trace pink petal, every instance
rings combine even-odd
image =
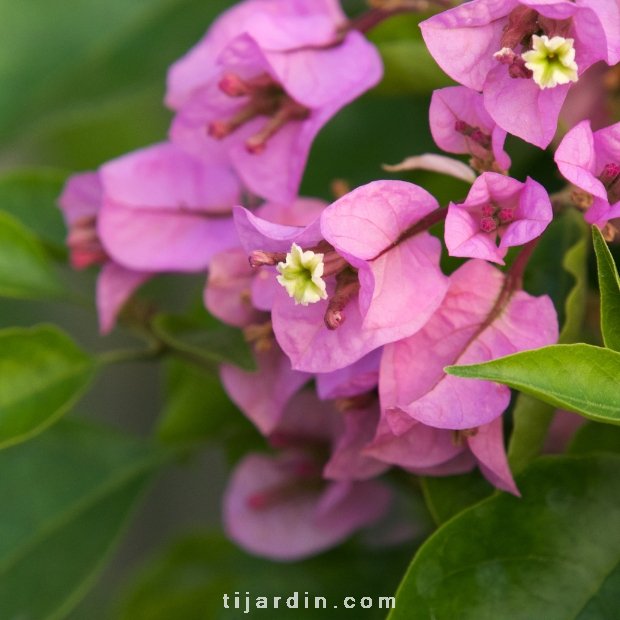
[[[118,313],[126,302],[139,287],[156,274],[143,272],[129,270],[109,260],[102,268],[97,279],[96,294],[96,302],[99,318],[100,333],[105,334],[110,332],[114,326]]]
[[[319,398],[325,400],[339,398],[346,398],[369,392],[378,385],[379,368],[382,352],[380,347],[349,366],[329,373],[318,373],[315,378]]]
[[[561,142],[556,151],[554,159],[558,166],[561,173],[565,178],[578,187],[606,201],[607,193],[602,183],[594,176],[597,172],[597,161],[594,140],[589,121],[584,120],[568,132]]]
[[[521,496],[517,488],[508,464],[504,447],[502,418],[498,417],[491,422],[478,428],[475,435],[467,437],[467,443],[477,460],[479,468],[483,474],[493,485],[502,490],[507,491],[519,497]]]
[[[98,172],[86,172],[72,175],[68,178],[58,199],[58,204],[64,215],[66,221],[69,225],[76,220],[82,218],[96,215],[101,207],[102,197],[102,190]]]
[[[292,396],[300,390],[302,386],[310,380],[310,375],[292,370],[290,361],[274,343],[270,351],[255,353],[258,366],[258,372],[250,373],[230,365],[222,365],[220,369],[220,378],[227,393],[233,401],[264,435],[268,435],[276,428],[282,417],[285,407]]]
[[[208,278],[204,293],[204,303],[209,312],[227,324],[242,327],[255,323],[263,323],[268,320],[268,316],[256,310],[251,304],[251,287],[253,281],[258,274],[249,265],[246,252],[240,248],[232,248],[214,256],[210,263]]]
[[[379,416],[379,410],[378,406],[360,410],[347,411],[344,415],[346,426],[346,430],[339,439],[333,451],[330,459],[323,470],[323,476],[328,479],[347,480],[362,480],[376,477],[388,469],[389,465],[366,455],[362,455],[362,451],[367,443],[371,441],[375,433]]]
[[[110,201],[105,201],[98,220],[98,231],[101,241],[109,255],[123,265],[131,269],[147,271],[172,271],[189,272],[206,270],[212,257],[219,252],[238,245],[236,230],[232,217],[220,218],[207,217],[197,214],[160,210],[150,211],[139,209],[127,208]]]
[[[102,165],[100,172],[106,198],[127,208],[158,210],[175,210],[181,212],[230,213],[233,205],[239,203],[240,189],[239,184],[231,169],[226,165],[218,163],[204,163],[170,143],[161,143],[128,154]]]

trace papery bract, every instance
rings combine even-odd
[[[552,206],[547,192],[540,184],[528,177],[525,183],[494,172],[485,172],[474,182],[465,202],[458,204],[450,203],[445,228],[445,241],[450,255],[454,256],[486,259],[504,265],[503,257],[509,247],[523,244],[541,235],[553,217]],[[495,242],[498,235],[501,239],[498,248]]]
[[[439,269],[440,246],[439,241],[424,231],[401,239],[402,235],[438,206],[436,200],[424,190],[414,185],[398,181],[377,181],[356,189],[327,208],[317,220],[304,229],[279,226],[262,221],[243,209],[235,210],[235,217],[241,241],[247,251],[288,252],[293,242],[303,248],[310,248],[323,241],[328,241],[335,254],[358,271],[359,293],[353,296],[346,306],[346,321],[335,329],[326,328],[326,316],[338,285],[334,276],[326,278],[328,299],[305,307],[295,305],[283,288],[276,294],[272,315],[275,334],[281,347],[291,359],[294,368],[309,372],[329,372],[348,366],[379,346],[414,333],[423,325],[442,300],[448,282]],[[355,272],[349,270],[350,278],[355,280]]]
[[[501,416],[469,432],[461,433],[457,431],[432,427],[422,423],[417,423],[401,435],[393,434],[386,420],[380,422],[376,436],[362,453],[401,467],[417,475],[430,476],[454,475],[467,472],[477,465],[485,477],[496,487],[520,496],[508,465],[503,440],[503,425]]]
[[[218,20],[192,52],[172,66],[166,102],[178,111],[171,129],[171,138],[192,152],[209,159],[217,149],[205,130],[209,126],[211,135],[219,139],[235,168],[251,191],[267,199],[283,203],[291,202],[296,196],[311,144],[321,127],[342,107],[376,84],[382,76],[382,65],[378,52],[359,32],[343,30],[347,20],[335,1],[249,0],[235,7]]]
[[[273,445],[285,450],[279,458],[256,454],[249,454],[238,464],[227,489],[224,500],[224,522],[227,533],[233,540],[252,553],[280,560],[293,560],[317,553],[343,541],[356,530],[377,520],[386,513],[391,499],[391,492],[379,482],[350,480],[327,481],[322,478],[323,461],[318,455],[322,445],[328,449],[331,442],[342,433],[342,421],[331,404],[319,402],[311,392],[302,392],[293,399],[271,439]],[[368,477],[386,469],[385,465],[371,458],[358,455],[353,445],[357,432],[349,430],[344,442],[340,442],[340,466],[355,472],[365,463],[374,464],[375,471],[362,472]]]
[[[104,192],[103,203],[98,223],[99,236],[108,254],[121,264],[129,268],[140,270],[189,272],[205,270],[216,253],[238,244],[231,215],[233,206],[239,202],[240,185],[230,168],[222,163],[204,163],[170,143],[160,143],[125,155],[102,165],[100,173]]]
[[[602,226],[610,219],[620,216],[620,122],[592,133],[589,120],[584,120],[568,132],[558,147],[554,157],[560,171],[565,178],[584,191],[592,195],[592,203],[585,215],[586,221]]]
[[[511,162],[503,148],[507,132],[498,126],[485,109],[483,101],[483,95],[472,89],[462,86],[454,86],[433,91],[429,112],[429,121],[433,138],[438,146],[445,151],[458,154],[469,153],[473,158],[472,163],[477,170],[491,170],[495,167],[496,172],[508,170]]]
[[[67,242],[69,246],[71,262],[75,268],[83,268],[93,264],[103,264],[97,281],[96,298],[100,330],[104,335],[112,330],[119,311],[135,290],[155,274],[151,272],[132,270],[110,260],[102,245],[97,232],[97,222],[103,198],[99,174],[95,172],[87,172],[70,176],[58,200],[58,204],[65,218],[69,232]]]
[[[447,365],[478,363],[555,343],[558,337],[557,315],[548,296],[535,298],[518,289],[505,299],[502,294],[506,276],[484,261],[470,260],[451,275],[449,289],[444,301],[435,314],[417,334],[384,347],[379,384],[382,407],[389,423],[392,409],[398,422],[391,429],[400,435],[418,421],[438,428],[451,429],[471,429],[488,423],[500,416],[509,403],[511,391],[505,386],[487,381],[462,379],[446,375],[443,369]],[[410,424],[403,424],[402,412],[410,416]]]
[[[570,84],[560,84],[551,88],[542,88],[536,81],[536,74],[526,67],[526,60],[519,54],[528,50],[533,37],[541,33],[548,37],[560,36],[565,40],[573,40],[576,62],[579,75],[596,61],[603,60],[612,65],[620,60],[620,12],[616,2],[600,2],[556,0],[474,0],[434,16],[421,24],[422,34],[432,55],[446,73],[465,86],[483,92],[485,107],[497,124],[507,131],[543,148],[549,144],[555,134],[558,116]]]

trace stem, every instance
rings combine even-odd
[[[383,3],[387,7],[391,6],[394,8],[388,8],[374,7],[351,20],[345,30],[356,30],[363,33],[367,33],[388,18],[404,13],[423,12],[428,11],[431,4],[437,4],[444,8],[450,8],[453,6],[450,0],[394,0],[391,2],[387,1]]]
[[[444,220],[447,217],[448,207],[441,207],[423,218],[410,227],[404,230],[393,243],[385,248],[369,261],[373,261],[379,258],[389,251],[393,249],[398,245],[422,232],[427,230],[436,224]]]
[[[123,363],[139,361],[150,361],[156,359],[161,356],[164,350],[164,347],[160,346],[147,349],[122,349],[104,352],[98,356],[98,361],[102,364],[108,364]]]

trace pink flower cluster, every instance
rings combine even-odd
[[[71,176],[59,201],[70,231],[67,240],[75,268],[101,264],[96,296],[102,332],[109,332],[122,305],[143,282],[161,272],[209,272],[203,302],[213,316],[244,331],[259,368],[254,374],[224,363],[219,374],[229,396],[265,437],[273,452],[247,455],[234,469],[224,500],[224,522],[230,537],[252,553],[289,561],[326,549],[389,513],[393,491],[382,474],[394,466],[425,477],[459,474],[477,467],[497,488],[519,495],[504,453],[502,415],[511,401],[509,388],[490,382],[447,376],[445,366],[482,362],[557,342],[557,315],[549,297],[533,297],[522,290],[523,269],[538,239],[554,216],[548,192],[531,177],[522,182],[507,175],[512,162],[503,147],[508,132],[543,148],[551,142],[568,89],[592,63],[620,61],[620,14],[616,2],[574,0],[471,0],[421,23],[424,39],[441,68],[463,85],[435,91],[430,108],[430,128],[438,146],[449,153],[468,154],[477,176],[466,199],[443,209],[425,189],[407,182],[379,180],[357,188],[330,204],[297,195],[309,151],[317,132],[339,109],[379,82],[383,70],[378,52],[347,19],[336,0],[245,0],[220,16],[198,44],[170,68],[166,104],[175,111],[168,141],[117,158],[94,172]],[[620,124],[593,133],[586,119],[569,131],[555,154],[561,174],[593,199],[585,218],[600,225],[620,214]],[[443,241],[428,230],[445,220],[445,245],[450,255],[472,259],[448,276],[439,268]],[[486,261],[503,265],[509,247],[525,246],[506,272]]]

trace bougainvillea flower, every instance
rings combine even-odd
[[[101,167],[100,176],[104,191],[103,202],[98,221],[98,233],[106,251],[114,260],[128,268],[139,270],[192,272],[206,270],[212,257],[225,249],[238,245],[231,214],[233,205],[238,204],[240,192],[239,182],[229,167],[221,163],[204,163],[170,143],[160,143],[128,154],[111,161]]]
[[[331,404],[318,401],[312,392],[302,392],[292,400],[275,432],[269,437],[272,445],[283,450],[280,456],[274,457],[257,454],[249,454],[236,466],[224,498],[224,522],[227,533],[234,541],[251,553],[282,560],[293,560],[317,553],[343,541],[355,531],[380,519],[386,512],[391,501],[391,491],[380,482],[360,480],[325,481],[323,473],[326,458],[335,437],[342,433],[343,421]],[[347,439],[341,446],[341,465],[346,468],[345,462],[349,462],[353,471],[359,470],[360,462],[377,463],[372,457],[355,456],[353,444],[359,433],[349,430]],[[377,472],[386,469],[385,464],[379,463]]]
[[[97,233],[97,221],[102,202],[102,189],[98,173],[94,171],[73,175],[68,179],[58,200],[58,204],[64,216],[69,231],[67,242],[70,252],[70,259],[74,268],[82,269],[91,265],[102,265],[96,288],[96,303],[98,312],[100,331],[105,334],[112,330],[119,311],[135,290],[152,277],[153,273],[128,269],[111,260],[102,245]]]
[[[620,60],[620,11],[616,2],[600,2],[557,0],[474,0],[434,16],[420,25],[424,39],[432,55],[445,72],[458,82],[472,89],[483,92],[485,108],[497,124],[505,130],[544,149],[550,143],[555,133],[559,113],[569,88],[588,67],[601,59],[612,65]]]
[[[362,453],[398,466],[418,475],[431,476],[453,475],[468,472],[476,465],[487,479],[498,488],[519,495],[507,462],[503,438],[503,425],[501,416],[491,422],[466,431],[458,431],[435,428],[422,423],[415,424],[406,432],[400,435],[394,435],[385,420],[380,421],[375,438]]]
[[[271,310],[275,293],[279,286],[275,270],[264,269],[257,271],[249,265],[246,252],[240,246],[225,251],[213,257],[210,263],[208,279],[204,295],[205,305],[209,312],[224,322],[239,327],[245,327],[254,323],[263,323],[269,318],[264,313]],[[316,219],[327,205],[323,200],[301,197],[288,207],[268,202],[257,209],[254,214],[268,221],[288,226],[304,226]]]
[[[335,0],[308,1],[272,0],[249,0],[234,8],[216,22],[196,48],[172,67],[166,102],[178,112],[171,127],[170,137],[193,153],[208,159],[214,155],[214,141],[219,140],[233,165],[250,191],[267,199],[286,204],[296,197],[312,141],[320,129],[338,110],[378,83],[382,75],[382,64],[377,50],[358,31],[346,31],[346,18]]]
[[[502,414],[510,399],[510,390],[505,386],[488,381],[463,379],[446,375],[443,369],[448,365],[478,363],[555,343],[558,337],[558,326],[555,308],[547,295],[535,298],[521,290],[509,291],[504,286],[513,284],[503,273],[484,261],[470,260],[451,275],[449,289],[442,304],[435,314],[419,332],[410,337],[385,346],[381,365],[379,386],[382,408],[389,423],[391,411],[396,410],[398,425],[391,430],[400,435],[407,428],[402,419],[403,412],[412,418],[410,426],[419,421],[434,427],[448,429],[472,429],[488,423]]]
[[[556,151],[554,158],[563,176],[572,183],[592,196],[591,205],[585,215],[587,221],[602,227],[607,220],[620,216],[620,123],[592,132],[589,119],[580,123],[567,133]]]
[[[242,207],[235,210],[235,218],[241,242],[255,264],[275,264],[283,260],[294,242],[302,249],[324,254],[327,299],[304,306],[296,304],[283,287],[276,293],[272,314],[274,332],[279,344],[292,361],[293,368],[309,372],[328,372],[349,366],[374,349],[414,333],[425,323],[441,302],[447,287],[447,280],[439,270],[440,242],[426,231],[418,232],[415,225],[438,207],[436,200],[422,188],[400,181],[377,181],[356,189],[329,206],[318,219],[305,228],[286,227],[264,222]]]
[[[452,153],[462,154],[469,153],[472,157],[471,166],[478,171],[494,170],[498,172],[509,170],[511,162],[503,147],[507,132],[498,126],[485,109],[482,94],[461,85],[435,90],[432,97],[429,112],[429,119],[431,132],[436,143],[443,150]]]
[[[543,186],[528,177],[525,184],[504,175],[492,172],[484,172],[474,183],[464,203],[456,204],[450,202],[445,228],[445,242],[451,256],[479,258],[502,264],[508,247],[521,245],[541,235],[553,217],[552,206],[548,195]],[[497,237],[500,238],[499,248],[495,245]]]

